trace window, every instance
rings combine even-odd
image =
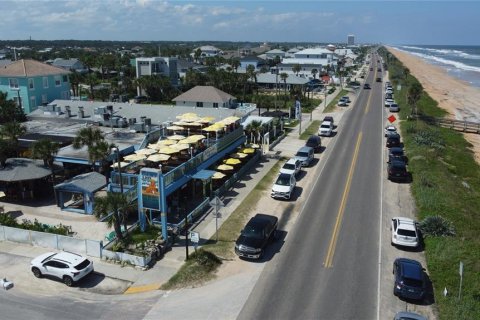
[[[196,102],[196,107],[203,107],[203,102]]]
[[[57,87],[61,86],[61,77],[59,76],[55,76],[55,86]]]
[[[44,88],[48,88],[49,87],[48,78],[49,77],[43,77],[43,86]]]
[[[18,89],[19,87],[18,79],[9,79],[9,83],[10,89]]]
[[[215,108],[218,108],[218,103],[213,103],[213,107]]]
[[[67,75],[63,75],[63,80],[64,84],[66,82],[68,82],[68,76]]]
[[[34,90],[34,79],[30,78],[28,80],[28,85],[30,90]]]

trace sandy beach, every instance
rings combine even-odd
[[[469,83],[462,81],[447,74],[447,71],[438,66],[432,65],[413,55],[388,47],[387,49],[393,54],[409,69],[411,74],[417,78],[422,85],[424,89],[432,98],[438,102],[439,107],[445,110],[449,113],[448,117],[459,120],[463,120],[475,122],[480,122],[480,89],[470,86]],[[474,147],[476,161],[480,164],[480,135],[468,133],[463,135]]]

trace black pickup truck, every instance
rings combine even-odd
[[[235,244],[235,253],[241,257],[251,259],[260,259],[264,254],[266,246],[274,239],[278,224],[278,217],[262,214],[257,214],[253,217],[252,217],[242,231]]]

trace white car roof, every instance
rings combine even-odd
[[[409,218],[401,217],[395,217],[392,219],[396,219],[398,222],[398,228],[402,228],[400,229],[415,231],[415,221]]]
[[[299,160],[295,158],[291,158],[284,164],[297,164],[295,163],[299,162]]]

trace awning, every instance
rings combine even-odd
[[[206,180],[210,179],[216,172],[217,171],[207,170],[202,170],[196,173],[192,176],[193,179]]]

